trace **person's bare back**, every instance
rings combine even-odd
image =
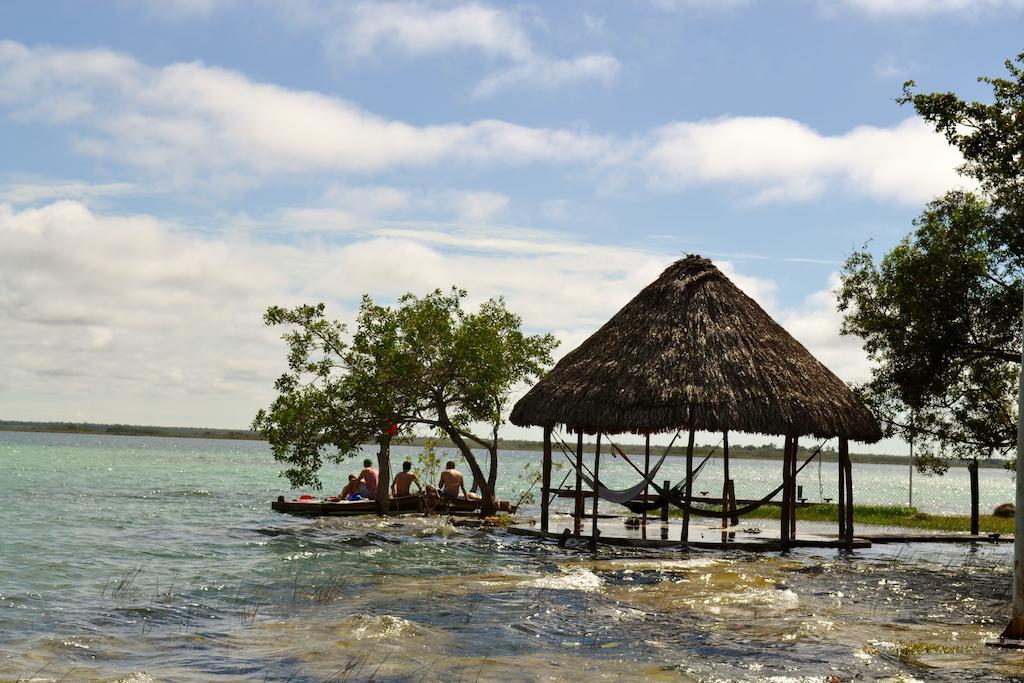
[[[395,475],[392,485],[392,496],[397,497],[411,495],[411,484],[415,483],[418,490],[422,491],[417,475],[411,472],[412,463],[408,461],[403,463],[403,470]]]
[[[449,462],[447,469],[440,474],[439,486],[443,493],[450,496],[458,496],[461,492],[464,496],[466,492],[464,485],[464,475],[454,468],[454,463]]]

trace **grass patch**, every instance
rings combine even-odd
[[[854,522],[855,526],[860,524],[940,531],[970,532],[970,515],[936,515],[920,512],[915,508],[903,506],[871,505],[854,505]],[[811,521],[837,523],[838,508],[836,504],[813,504],[796,507],[798,521]],[[1014,519],[989,515],[981,515],[979,519],[979,528],[981,533],[991,533],[1010,534],[1014,533]],[[779,519],[780,510],[777,505],[766,505],[744,516],[744,518],[763,519]],[[681,516],[681,511],[673,510],[673,516]]]

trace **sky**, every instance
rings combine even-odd
[[[454,284],[469,291],[471,304],[502,295],[530,332],[553,332],[562,342],[558,356],[577,346],[674,260],[688,254],[706,255],[843,380],[864,381],[871,369],[857,339],[840,336],[833,291],[845,257],[864,245],[880,256],[905,236],[929,199],[971,183],[957,174],[958,154],[895,99],[908,78],[925,92],[950,90],[974,100],[990,96],[976,76],[1003,74],[1003,62],[1024,50],[1024,0],[634,0],[518,3],[443,1],[350,2],[338,0],[57,0],[0,4],[0,419],[240,428],[273,399],[273,381],[286,367],[280,331],[262,325],[265,307],[324,301],[332,318],[351,320],[363,292],[384,303]],[[508,426],[502,435],[520,439],[535,433]]]

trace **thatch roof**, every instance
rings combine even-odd
[[[831,372],[707,259],[691,255],[674,263],[580,346],[568,354],[514,406],[510,420],[519,426],[561,424],[590,433],[659,433],[693,425],[697,430],[720,431],[724,429],[754,433],[812,435],[821,438],[843,436],[872,443],[882,437],[875,418],[843,381]]]

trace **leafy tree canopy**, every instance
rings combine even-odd
[[[1024,53],[1006,64],[1010,78],[980,78],[994,90],[992,103],[964,101],[953,93],[917,93],[913,82],[906,83],[899,102],[910,105],[964,155],[962,173],[977,180],[982,194],[953,191],[931,202],[914,222],[915,230],[877,263],[866,247],[851,254],[844,267],[837,299],[844,314],[842,333],[860,335],[875,366],[871,380],[861,388],[893,433],[917,440],[925,456],[922,464],[941,470],[940,452],[969,458],[1009,452],[1015,443],[1016,384],[1020,366],[1022,281],[1024,273],[1024,79]]]
[[[368,296],[364,297],[350,339],[344,324],[326,319],[323,305],[268,309],[264,321],[269,325],[286,325],[293,328],[282,336],[288,347],[288,371],[275,383],[279,394],[269,409],[259,411],[253,426],[269,438],[275,458],[291,465],[283,473],[294,486],[321,486],[317,473],[325,461],[339,461],[358,452],[361,443],[381,442],[382,479],[387,458],[385,452],[393,432],[410,433],[417,426],[425,426],[449,436],[461,450],[485,499],[485,510],[492,504],[499,430],[511,391],[520,383],[539,376],[551,361],[551,352],[558,343],[552,335],[527,335],[521,331],[521,319],[507,309],[502,298],[485,301],[475,313],[463,310],[466,292],[454,289],[447,293],[437,290],[421,298],[407,293],[392,307],[378,305]],[[471,449],[473,445],[486,448],[490,456],[489,474],[484,473]],[[471,430],[479,422],[488,425],[488,434],[480,437]]]

